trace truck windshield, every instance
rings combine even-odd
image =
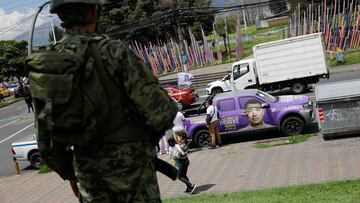
[[[276,98],[273,96],[265,92],[259,91],[255,94],[263,98],[268,101],[272,102],[272,103],[276,102]]]

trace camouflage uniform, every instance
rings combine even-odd
[[[125,123],[116,123],[116,116],[109,119],[106,127],[101,133],[101,141],[88,146],[75,146],[72,151],[69,145],[54,140],[46,133],[41,130],[46,124],[37,122],[37,132],[39,149],[48,166],[58,173],[63,179],[70,180],[77,178],[79,182],[78,186],[83,202],[161,202],[154,163],[156,152],[150,141],[150,137],[152,133],[164,131],[172,127],[172,123],[177,111],[176,105],[168,96],[166,92],[159,84],[157,79],[128,46],[126,43],[78,30],[67,30],[63,38],[54,48],[59,49],[71,49],[76,50],[78,46],[82,46],[82,38],[90,38],[96,39],[104,66],[109,76],[108,80],[113,79],[123,85],[124,91],[131,103],[127,106],[123,107],[127,113],[126,115],[118,115],[118,117],[128,116]],[[115,105],[117,101],[109,102]],[[92,81],[96,83],[101,81]]]

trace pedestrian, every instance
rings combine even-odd
[[[196,187],[196,185],[191,183],[188,177],[187,176],[188,166],[189,168],[190,162],[188,156],[188,146],[186,143],[187,135],[186,131],[181,132],[183,133],[178,133],[178,143],[179,147],[177,147],[178,155],[179,156],[175,156],[175,160],[176,158],[178,162],[178,179],[184,183],[186,184],[186,188],[185,192],[191,194],[195,191]]]
[[[167,130],[162,138],[160,139],[159,144],[159,153],[162,154],[168,154],[169,152],[168,138],[172,136],[172,130],[170,129],[168,130]]]
[[[220,148],[222,144],[221,139],[219,132],[218,125],[218,109],[213,104],[213,100],[211,99],[209,99],[206,103],[207,110],[206,111],[207,113],[206,122],[209,129],[209,132],[211,136],[211,144],[209,144],[209,149],[213,149],[216,148],[216,145],[219,145]]]
[[[4,97],[0,92],[0,102],[3,102],[1,101],[5,102]]]
[[[185,129],[183,122],[185,119],[185,118],[184,114],[180,111],[178,111],[173,121],[173,129],[172,127],[173,135],[174,138],[177,142],[177,135],[178,133],[182,133]]]
[[[33,94],[37,128],[36,133],[40,153],[46,164],[64,180],[68,180],[75,196],[79,198],[79,202],[161,202],[155,167],[156,150],[154,146],[164,134],[166,130],[171,128],[177,111],[176,105],[160,85],[157,79],[148,68],[129,47],[127,43],[96,33],[102,0],[51,0],[50,12],[58,15],[65,30],[63,38],[55,44],[50,44],[45,51],[32,54],[26,60],[26,64],[29,69],[30,86]]]
[[[33,100],[31,93],[30,87],[26,85],[25,87],[24,85],[24,99],[27,105],[28,109],[28,113],[30,113],[30,108],[31,110],[34,114],[34,110],[32,102]]]

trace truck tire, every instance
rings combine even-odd
[[[211,137],[209,131],[210,130],[203,129],[198,131],[197,131],[194,136],[193,138],[193,142],[196,143],[194,144],[201,148],[202,147],[208,146],[211,142]]]
[[[290,87],[291,91],[295,94],[301,94],[305,92],[306,88],[306,83],[303,81],[297,81],[293,83],[292,83]]]
[[[216,87],[212,89],[211,94],[215,95],[219,93],[222,93],[223,91],[223,89],[219,87]]]
[[[282,123],[281,128],[283,134],[289,136],[291,136],[301,134],[304,128],[304,124],[303,120],[297,117],[288,117],[290,118],[286,118]]]
[[[40,153],[39,152],[36,152],[32,153],[29,159],[32,167],[37,170],[41,168],[43,165],[44,167],[44,161],[41,157]]]

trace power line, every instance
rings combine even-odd
[[[38,5],[40,1],[44,1],[42,0],[36,0],[36,2],[23,4],[15,6],[4,8],[4,10],[9,11],[17,10],[19,8],[23,8],[27,6],[28,6],[32,5],[31,6],[36,4]]]
[[[2,35],[10,31],[12,31],[12,29],[26,22],[31,19],[34,15],[33,13],[32,15],[30,15],[15,23],[0,31],[0,35]]]
[[[253,3],[243,4],[234,4],[222,6],[218,6],[198,7],[180,8],[177,13],[179,14],[181,18],[193,18],[203,16],[209,16],[209,13],[216,14],[228,12],[245,9],[261,7],[269,5],[273,3],[289,3],[289,0],[276,0],[278,1],[264,2]],[[165,11],[158,15],[149,17],[147,19],[120,25],[106,32],[108,35],[112,36],[121,34],[151,26],[162,22],[166,19],[174,20],[174,16],[172,14],[174,9],[168,9]]]

